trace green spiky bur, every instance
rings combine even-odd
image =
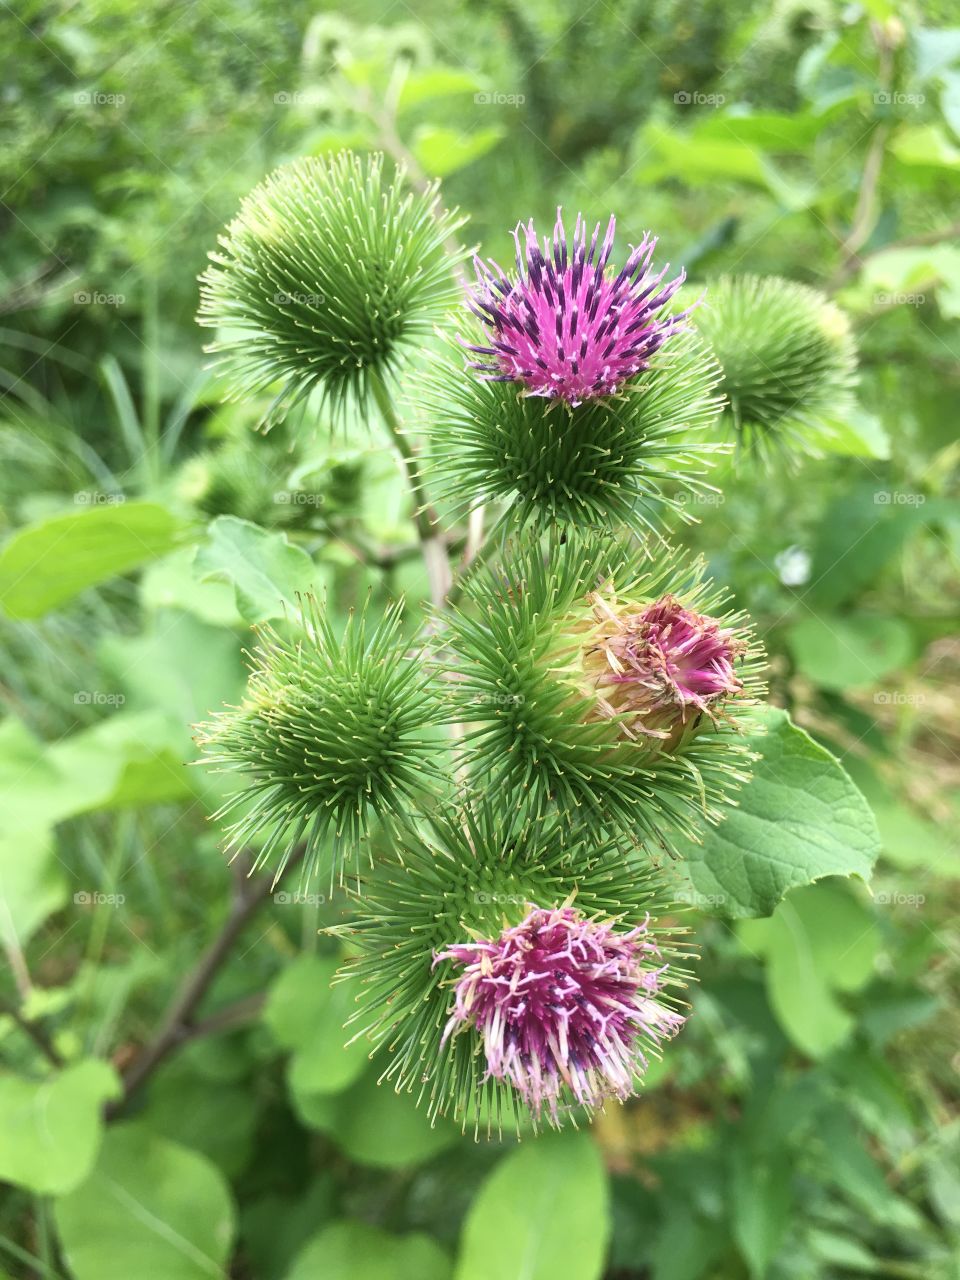
[[[216,816],[236,815],[229,829],[229,848],[258,844],[257,864],[274,864],[278,876],[298,841],[306,840],[308,873],[330,835],[337,846],[336,870],[367,835],[372,817],[402,813],[439,777],[437,727],[443,714],[420,654],[408,652],[401,636],[401,607],[393,605],[378,624],[370,627],[364,615],[351,615],[342,638],[337,638],[323,608],[313,597],[304,597],[302,617],[288,637],[269,627],[260,628],[246,699],[239,707],[222,711],[201,728],[198,739],[208,762],[241,777],[243,785]]]
[[[207,349],[217,355],[234,399],[253,396],[273,387],[280,388],[268,422],[319,387],[336,408],[352,397],[366,403],[372,379],[394,373],[402,355],[426,335],[458,295],[446,243],[464,221],[439,208],[436,184],[423,193],[404,192],[401,172],[389,183],[384,177],[382,155],[364,158],[345,151],[334,157],[307,157],[276,170],[244,200],[239,213],[220,238],[220,247],[201,279],[200,324],[224,331]]]
[[[728,402],[724,419],[743,450],[768,454],[772,451],[817,453],[816,441],[851,401],[851,389],[856,380],[856,350],[845,315],[820,292],[781,278],[746,276],[720,278],[709,286],[706,305],[695,316],[696,327],[710,344],[724,373],[719,388]]]
[[[454,342],[417,388],[429,442],[431,472],[438,494],[461,508],[493,500],[513,500],[516,521],[538,528],[624,525],[639,532],[660,531],[667,516],[688,517],[683,498],[711,487],[703,480],[712,456],[728,447],[705,438],[720,411],[722,401],[713,392],[721,374],[706,348],[693,334],[681,334],[658,352],[650,369],[625,385],[618,395],[587,401],[573,409],[564,403],[525,394],[519,383],[484,380],[465,368],[463,348]],[[483,342],[483,332],[469,324],[462,329],[465,341]]]
[[[500,789],[504,805],[530,806],[537,813],[556,807],[569,816],[655,848],[668,848],[677,832],[696,838],[704,823],[718,820],[749,773],[750,756],[737,734],[762,689],[759,674],[761,656],[742,614],[731,614],[722,621],[745,637],[745,652],[739,667],[744,693],[728,702],[718,723],[700,723],[676,751],[664,752],[651,739],[625,737],[617,720],[597,718],[595,701],[585,689],[581,659],[589,594],[600,587],[638,605],[654,601],[669,592],[698,612],[722,617],[724,599],[703,577],[703,565],[670,551],[651,560],[646,552],[595,539],[572,538],[563,543],[552,541],[547,553],[535,542],[511,554],[507,564],[475,579],[468,589],[466,605],[455,614],[446,637],[456,677],[446,683],[453,716],[469,724],[466,740],[469,763],[476,784]]]
[[[552,909],[572,899],[586,916],[618,920],[625,931],[650,917],[662,920],[674,907],[660,875],[650,864],[627,860],[618,845],[596,836],[573,835],[564,820],[508,817],[490,801],[479,800],[465,807],[443,809],[419,828],[406,824],[396,832],[394,858],[363,877],[357,899],[357,919],[336,931],[348,937],[357,954],[343,967],[342,977],[356,986],[358,1010],[351,1020],[357,1036],[370,1040],[383,1073],[380,1083],[413,1093],[431,1116],[450,1115],[464,1126],[498,1133],[530,1121],[525,1107],[509,1084],[485,1078],[486,1068],[479,1035],[469,1033],[442,1040],[450,1006],[451,965],[433,965],[434,953],[453,943],[475,937],[492,937],[524,917],[529,904]],[[692,956],[681,944],[682,930],[653,934],[672,970],[667,1002],[681,1006],[689,972],[673,966]],[[590,1114],[573,1104],[560,1118],[574,1123]]]

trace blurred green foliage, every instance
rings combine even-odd
[[[867,1275],[943,1280],[960,1276],[957,957],[960,515],[957,504],[960,282],[960,30],[949,29],[951,6],[686,0],[654,5],[501,0],[355,5],[348,16],[305,3],[26,2],[5,13],[0,138],[2,258],[0,645],[0,934],[5,952],[0,1075],[0,1264],[10,1276],[182,1280],[226,1274],[250,1280],[321,1278],[799,1280]],[[724,920],[730,886],[696,881],[691,899],[702,956],[691,1024],[639,1101],[582,1133],[515,1147],[428,1125],[409,1098],[376,1086],[377,1069],[336,1041],[340,996],[328,987],[343,900],[313,884],[267,894],[224,865],[208,818],[222,799],[219,778],[193,769],[189,725],[242,694],[248,623],[266,618],[307,571],[341,611],[366,595],[427,594],[392,452],[351,422],[333,439],[296,418],[265,437],[251,431],[263,404],[219,405],[192,319],[204,256],[243,195],[279,160],[345,146],[381,148],[470,214],[469,235],[504,261],[517,219],[616,212],[623,241],[657,230],[663,253],[699,283],[725,271],[773,273],[821,288],[850,313],[861,354],[859,401],[800,470],[727,468],[683,535],[754,617],[771,653],[774,698],[843,763],[872,803],[885,848],[873,888],[835,877],[792,891],[765,920]],[[185,974],[210,980],[184,1005]],[[165,1051],[137,1075],[159,1034]]]

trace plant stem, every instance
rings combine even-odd
[[[59,1069],[64,1065],[63,1059],[47,1035],[44,1029],[36,1022],[25,1017],[19,1010],[14,1003],[3,999],[0,1003],[0,1011],[8,1015],[16,1025],[34,1044],[52,1066]]]
[[[219,933],[187,976],[180,990],[169,1007],[157,1035],[140,1053],[123,1074],[123,1097],[107,1109],[107,1118],[114,1118],[123,1111],[135,1093],[140,1090],[160,1065],[176,1050],[198,1036],[235,1025],[239,1007],[243,1005],[243,1021],[255,1006],[255,1001],[248,999],[212,1015],[200,1023],[195,1018],[196,1011],[230,953],[237,939],[249,920],[272,893],[276,882],[269,876],[261,876],[256,881],[240,880],[228,915]],[[288,860],[284,874],[301,862],[306,852],[306,845],[299,845]]]
[[[450,588],[452,579],[448,556],[435,511],[431,508],[426,494],[418,457],[401,426],[388,391],[379,373],[371,371],[370,378],[371,389],[389,435],[402,460],[415,505],[414,518],[428,575],[432,602],[436,608],[442,606]]]

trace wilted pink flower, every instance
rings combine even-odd
[[[648,1065],[641,1046],[656,1045],[679,1030],[684,1018],[658,999],[668,968],[648,933],[649,921],[619,934],[611,924],[589,919],[568,905],[549,911],[531,905],[523,922],[503,931],[497,939],[456,944],[436,954],[435,963],[449,959],[465,967],[456,983],[454,1007],[443,1034],[445,1039],[473,1025],[481,1034],[489,1076],[512,1083],[537,1117],[545,1106],[555,1120],[562,1087],[567,1085],[577,1102],[593,1108],[609,1097],[625,1099],[635,1092],[634,1081]]]
[[[702,713],[714,718],[724,700],[744,689],[734,665],[747,649],[745,640],[713,618],[699,614],[668,594],[639,612],[619,611],[599,592],[590,597],[597,626],[585,655],[585,666],[598,699],[599,714],[605,717],[628,715],[622,726],[630,736],[646,735],[664,740],[664,745],[673,746]]]
[[[533,222],[515,228],[517,278],[511,280],[495,261],[475,258],[477,284],[467,304],[491,332],[490,346],[468,345],[467,349],[485,358],[470,365],[492,380],[523,382],[529,394],[566,400],[571,406],[616,392],[624,382],[647,367],[652,356],[682,324],[687,312],[658,318],[656,314],[670,300],[685,278],[684,272],[661,286],[669,264],[656,275],[648,275],[657,239],[646,234],[616,277],[604,275],[613,245],[615,219],[611,217],[598,255],[599,222],[586,248],[586,225],[579,213],[569,254],[559,208],[552,243],[546,238],[541,252]]]

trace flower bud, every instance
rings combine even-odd
[[[621,603],[598,590],[587,597],[593,618],[582,652],[585,691],[593,694],[595,701],[591,716],[616,720],[619,731],[626,737],[669,752],[688,740],[703,723],[718,725],[724,701],[743,692],[743,682],[735,669],[749,647],[744,637],[718,621],[683,605],[672,594],[641,607]]]
[[[724,373],[719,388],[727,400],[725,423],[743,449],[769,455],[774,448],[786,453],[817,453],[818,439],[830,434],[832,421],[852,402],[850,392],[856,378],[856,353],[847,317],[820,292],[779,277],[723,277],[709,285],[706,305],[699,310],[695,326],[710,345]]]

